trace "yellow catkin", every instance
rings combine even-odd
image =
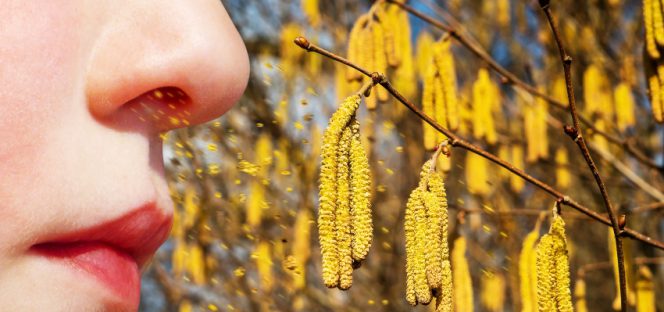
[[[191,278],[190,280],[197,285],[201,285],[205,284],[205,267],[204,254],[202,248],[199,244],[193,243],[188,243],[188,253],[186,259],[186,268]]]
[[[453,269],[454,293],[454,303],[456,311],[473,311],[474,303],[472,282],[469,269],[468,261],[466,255],[467,242],[464,236],[459,236],[454,242],[451,256],[451,260]]]
[[[279,66],[282,71],[285,78],[287,79],[291,79],[295,76],[297,67],[303,57],[300,49],[293,44],[293,39],[303,34],[302,28],[296,23],[288,23],[282,27],[280,35],[280,64]]]
[[[657,71],[659,91],[658,93],[659,104],[660,118],[664,119],[664,87],[663,89],[664,83],[664,63],[662,64],[658,64],[657,67]]]
[[[548,113],[548,103],[543,99],[538,97],[535,101],[535,116],[537,124],[537,134],[539,137],[537,141],[538,159],[546,159],[549,157],[548,146],[548,138],[547,131],[548,125],[547,121]]]
[[[351,192],[351,214],[352,224],[351,228],[352,234],[352,258],[356,261],[362,261],[366,256],[370,248],[373,235],[373,227],[371,211],[371,174],[369,168],[369,163],[366,151],[362,144],[360,134],[360,124],[354,119],[352,125],[352,135],[350,147]]]
[[[591,140],[597,145],[597,147],[605,151],[609,151],[609,145],[608,141],[605,136],[602,135],[598,133],[594,133],[592,136]],[[607,123],[608,122],[603,119],[597,119],[594,125],[599,131],[606,132],[607,128]]]
[[[435,44],[434,50],[434,62],[438,72],[441,88],[444,94],[444,109],[442,115],[445,121],[444,123],[445,127],[453,130],[457,130],[459,126],[459,112],[456,88],[457,81],[456,77],[454,59],[451,49],[452,39],[448,37]]]
[[[537,225],[534,230],[527,234],[523,242],[519,258],[519,267],[520,289],[522,308],[521,312],[533,312],[537,311],[537,293],[536,289],[537,283],[536,257],[535,252],[535,245],[539,237],[539,228]]]
[[[627,302],[629,306],[634,306],[636,299],[636,295],[634,289],[634,283],[632,275],[633,263],[631,247],[631,240],[623,240],[623,250],[625,275],[627,290]],[[620,310],[621,306],[620,295],[620,283],[618,269],[617,253],[616,249],[614,233],[612,227],[607,227],[607,238],[610,259],[612,264],[614,276],[616,294],[612,306],[614,310]]]
[[[361,34],[362,31],[368,22],[369,18],[367,15],[361,15],[355,22],[348,36],[348,42],[347,57],[349,60],[358,64],[362,64],[363,60],[361,59],[364,54],[361,54],[361,52],[364,48],[365,43],[362,41]],[[353,80],[361,80],[363,76],[361,73],[354,69],[346,66],[346,79],[350,81]]]
[[[559,215],[555,214],[553,218],[549,232],[542,237],[536,247],[537,290],[538,307],[539,311],[573,311],[571,297],[569,271],[569,263],[567,245],[564,228],[564,221]]]
[[[643,5],[643,11],[645,34],[645,44],[646,50],[649,56],[654,59],[659,59],[660,55],[655,38],[654,27],[654,20],[652,2],[655,0],[643,0],[642,7]]]
[[[350,209],[350,200],[351,188],[349,160],[352,132],[350,127],[346,127],[343,132],[337,150],[337,179],[336,183],[337,187],[337,201],[335,227],[339,267],[339,283],[338,287],[343,290],[349,289],[352,285],[352,274],[353,270],[352,263],[352,250],[351,225],[352,223]]]
[[[481,278],[481,301],[486,311],[495,312],[504,311],[505,289],[506,284],[504,275],[503,275],[498,272],[491,272],[485,271]]]
[[[510,21],[510,0],[498,0],[497,3],[497,19],[498,25],[502,27],[506,27],[509,25]]]
[[[639,267],[638,274],[638,279],[636,283],[636,312],[656,312],[654,286],[652,272],[644,265]]]
[[[246,211],[246,222],[250,227],[255,229],[259,227],[261,222],[263,209],[267,207],[265,200],[265,188],[263,184],[259,181],[257,179],[253,179],[250,183],[249,188],[249,194],[246,203],[247,206]]]
[[[387,60],[388,65],[392,67],[398,67],[401,61],[399,56],[396,52],[396,40],[398,29],[397,30],[398,16],[393,13],[397,12],[389,8],[384,10],[384,14],[381,18],[381,23],[384,27],[384,37],[385,49]]]
[[[441,291],[436,295],[436,299],[435,312],[454,312],[454,292],[453,279],[450,260],[444,260],[442,264],[442,270],[443,278],[441,287]]]
[[[273,264],[271,254],[271,247],[269,243],[270,242],[262,241],[258,243],[252,256],[255,260],[260,283],[263,293],[270,293],[274,283],[274,279],[272,269]]]
[[[339,257],[337,249],[337,241],[335,235],[336,226],[335,226],[337,198],[336,182],[338,161],[336,151],[338,147],[342,132],[359,106],[361,99],[359,95],[353,95],[344,100],[339,109],[335,112],[331,118],[328,126],[323,135],[323,143],[321,147],[321,165],[319,195],[319,210],[318,221],[319,235],[322,257],[322,273],[324,282],[326,286],[331,288],[337,286],[339,281]]]
[[[306,265],[311,253],[310,249],[311,217],[309,210],[305,209],[300,209],[297,214],[294,226],[293,242],[292,253],[297,262],[297,271],[293,271],[293,286],[294,290],[302,290],[306,285]]]
[[[388,64],[385,46],[385,32],[383,24],[378,21],[375,18],[372,23],[370,23],[372,38],[371,43],[373,46],[373,66],[369,70],[381,73],[386,73]],[[373,90],[376,94],[378,99],[381,101],[385,101],[389,98],[389,94],[385,88],[381,87],[378,87]],[[380,16],[382,11],[379,8],[376,13]]]
[[[510,159],[512,164],[517,168],[523,169],[525,168],[524,157],[524,151],[522,145],[518,144],[513,144],[511,147],[511,155]],[[509,176],[511,189],[515,192],[519,192],[523,189],[525,185],[525,181],[520,177],[514,174],[509,173]]]
[[[406,205],[404,226],[406,249],[406,272],[407,276],[406,289],[406,299],[409,304],[413,306],[417,305],[416,288],[416,265],[415,260],[418,250],[417,246],[416,219],[416,211],[418,203],[418,199],[416,196],[417,188],[411,192]]]
[[[425,226],[425,210],[422,199],[422,193],[424,190],[419,186],[412,191],[406,206],[405,230],[406,234],[407,268],[407,287],[406,298],[409,303],[414,306],[418,303],[428,303],[431,299],[431,293],[428,285],[426,276],[425,243],[426,235]]]
[[[411,31],[408,13],[395,5],[388,6],[388,11],[393,11],[389,14],[394,14],[396,22],[394,23],[395,33],[395,53],[401,62],[392,75],[394,87],[406,98],[411,98],[415,97],[418,91],[418,86],[415,66],[415,62],[413,56],[411,41]],[[394,102],[395,106],[390,112],[393,118],[397,119],[401,118],[406,110],[404,106],[395,99]]]
[[[635,124],[635,114],[634,116],[635,104],[634,99],[630,88],[628,84],[622,81],[614,90],[614,99],[616,115],[616,120],[617,126],[620,131],[624,131]]]
[[[442,265],[441,240],[442,207],[438,201],[436,195],[431,192],[424,191],[422,193],[422,197],[426,213],[426,236],[428,239],[428,243],[424,245],[425,249],[426,267],[426,272],[428,284],[431,289],[439,288],[442,284]]]
[[[432,118],[435,118],[434,101],[435,91],[436,72],[434,67],[430,66],[425,80],[424,81],[422,95],[422,109],[424,114]],[[423,127],[423,137],[425,150],[433,150],[437,145],[436,141],[437,137],[436,130],[430,125],[424,121],[422,121]]]
[[[319,11],[318,0],[302,0],[301,3],[302,9],[304,14],[307,18],[312,27],[318,27],[321,21],[321,17]]]
[[[571,182],[571,174],[568,167],[568,159],[567,152],[562,146],[556,150],[555,156],[556,170],[556,184],[559,188],[563,190],[568,188]]]
[[[588,312],[586,296],[586,285],[585,281],[581,278],[580,278],[576,281],[575,288],[574,296],[575,298],[575,310],[578,312]]]
[[[653,116],[656,122],[660,123],[664,122],[664,111],[661,104],[662,98],[660,84],[659,80],[657,75],[653,75],[648,78],[649,92],[650,97]]]
[[[433,58],[433,52],[434,38],[429,32],[423,31],[417,36],[416,47],[416,55],[417,71],[421,79],[425,80],[428,72],[431,68],[431,61]]]
[[[444,88],[442,82],[442,77],[437,73],[434,79],[434,112],[435,120],[442,126],[447,129],[449,126],[447,122],[447,110],[445,101],[445,97]],[[444,140],[445,136],[440,132],[436,131],[436,142],[440,142]]]
[[[655,40],[660,47],[664,45],[664,19],[661,2],[653,0],[652,2],[652,8],[653,28]]]
[[[585,71],[583,75],[584,108],[584,112],[589,116],[595,113],[599,113],[600,112],[602,85],[602,75],[603,75],[597,65],[591,64]]]
[[[568,97],[566,89],[566,83],[564,77],[559,77],[554,80],[553,86],[551,91],[554,98],[555,99],[560,102],[566,107],[569,105]]]
[[[497,139],[496,131],[494,125],[493,113],[499,109],[499,93],[498,89],[491,80],[488,72],[485,68],[481,68],[478,72],[478,79],[473,83],[472,111],[473,136],[478,139],[484,138],[490,144],[496,143]]]
[[[466,157],[465,174],[466,182],[468,190],[471,194],[482,195],[488,195],[490,191],[490,187],[488,181],[488,162],[483,157],[470,152],[468,152]]]

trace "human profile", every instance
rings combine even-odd
[[[209,121],[222,115],[237,101],[246,86],[249,68],[246,48],[220,0],[121,1],[99,0],[71,0],[42,1],[0,0],[0,138],[0,311],[136,311],[139,303],[140,273],[156,250],[166,239],[171,228],[173,206],[165,180],[160,133]]]

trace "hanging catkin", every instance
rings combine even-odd
[[[574,294],[575,300],[575,308],[577,312],[588,312],[586,296],[586,284],[584,278],[580,278],[576,281]]]
[[[359,122],[354,118],[351,125],[352,135],[350,146],[351,192],[351,216],[352,222],[351,226],[352,236],[352,258],[358,262],[364,260],[370,247],[373,234],[373,230],[370,199],[371,195],[371,174],[369,168],[368,158],[364,147],[361,142],[360,129]]]
[[[344,129],[359,106],[361,100],[359,95],[354,95],[349,97],[343,102],[338,111],[334,113],[330,120],[329,124],[323,135],[323,144],[321,147],[321,158],[322,156],[320,179],[320,198],[318,222],[321,249],[323,266],[322,270],[324,283],[328,287],[337,287],[339,279],[339,265],[338,244],[335,234],[336,229],[337,187],[336,182],[338,162],[336,150],[338,146]]]
[[[447,236],[448,219],[447,214],[447,200],[442,176],[437,172],[434,165],[439,154],[439,151],[423,165],[418,186],[411,193],[407,202],[405,218],[406,250],[406,271],[407,275],[406,298],[411,305],[422,304],[428,304],[432,298],[432,291],[436,290],[436,311],[452,311],[452,277]]]
[[[489,175],[488,174],[489,167],[488,166],[488,161],[484,158],[474,153],[468,152],[466,157],[465,170],[465,177],[468,190],[471,194],[482,195],[484,196],[489,194],[491,188],[488,182]]]
[[[659,59],[660,55],[658,48],[658,45],[655,39],[654,15],[653,8],[653,2],[656,0],[643,0],[642,7],[643,5],[643,11],[645,34],[645,49],[649,57],[653,59]]]
[[[431,58],[427,63],[422,96],[422,103],[423,111],[427,116],[431,117],[444,128],[452,130],[456,130],[459,126],[459,112],[456,88],[456,75],[454,67],[454,59],[450,48],[451,44],[451,39],[447,36],[432,44],[431,51]],[[424,145],[426,149],[431,150],[446,137],[423,120]]]
[[[362,64],[365,62],[361,58],[360,54],[363,48],[364,48],[364,44],[360,35],[365,26],[367,25],[369,18],[367,15],[361,15],[355,22],[352,28],[348,37],[348,44],[347,57],[349,60],[358,64]],[[346,79],[350,81],[353,80],[362,80],[362,74],[356,70],[350,67],[346,67]]]
[[[571,182],[571,174],[568,167],[568,159],[567,152],[564,147],[559,147],[556,151],[555,155],[556,171],[556,184],[562,191],[568,188]]]
[[[356,94],[347,98],[333,115],[324,134],[321,149],[320,200],[318,223],[322,257],[323,281],[327,287],[345,290],[352,286],[352,274],[355,262],[361,261],[366,257],[372,238],[372,226],[370,206],[370,173],[366,152],[361,143],[359,131],[360,125],[354,116],[361,100],[361,96]]]
[[[569,268],[568,253],[563,220],[558,214],[554,212],[552,223],[548,233],[542,237],[536,247],[537,291],[538,311],[557,311],[562,312],[573,311],[570,287]]]
[[[456,311],[473,311],[474,303],[472,281],[470,274],[468,261],[466,255],[467,242],[464,236],[460,236],[454,241],[451,258],[453,270],[454,294],[454,303]]]
[[[478,72],[477,80],[473,83],[472,92],[472,114],[473,136],[478,139],[484,138],[489,144],[494,144],[497,140],[496,130],[494,124],[493,113],[499,110],[499,101],[500,95],[497,86],[491,80],[488,72],[485,68],[481,68]]]
[[[643,265],[639,267],[638,274],[638,278],[636,284],[636,308],[637,312],[656,312],[654,288],[653,277],[652,273],[647,266]]]
[[[634,113],[635,105],[634,99],[630,88],[628,84],[622,81],[614,90],[614,102],[616,106],[615,110],[616,112],[616,120],[617,126],[620,131],[625,131],[629,127],[635,125],[635,117]]]
[[[506,284],[504,275],[498,272],[492,272],[486,271],[482,274],[481,281],[481,294],[480,298],[485,311],[495,312],[504,311],[504,306]]]
[[[349,165],[350,145],[352,133],[350,127],[345,127],[341,137],[337,151],[337,201],[335,227],[337,245],[338,250],[339,272],[339,288],[345,290],[351,287],[352,283],[352,273],[353,269],[352,264],[351,231],[350,200],[350,171]]]
[[[538,310],[537,299],[537,273],[535,247],[536,243],[539,237],[540,227],[539,221],[534,229],[529,233],[528,233],[523,242],[519,258],[519,267],[520,289],[522,308],[522,312],[534,312]]]

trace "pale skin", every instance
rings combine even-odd
[[[165,178],[160,133],[189,125],[204,123],[220,116],[236,102],[246,86],[249,68],[246,50],[237,31],[219,0],[140,0],[129,1],[107,0],[54,0],[46,1],[0,0],[0,185],[0,307],[4,311],[132,311],[97,281],[28,253],[29,248],[51,234],[94,225],[123,215],[152,198],[165,216],[172,215],[173,206]],[[147,100],[145,95],[164,87],[173,87],[182,91],[189,100],[169,109],[167,100]],[[146,110],[155,112],[160,109],[165,113],[157,121]],[[179,119],[179,123],[170,122],[169,115]]]

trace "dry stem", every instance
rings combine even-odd
[[[540,6],[545,14],[553,33],[559,52],[561,61],[563,65],[565,79],[569,105],[569,110],[573,120],[573,126],[568,125],[563,128],[565,132],[576,144],[579,148],[598,185],[605,207],[609,217],[615,238],[620,284],[621,306],[622,312],[627,311],[627,293],[622,240],[622,230],[618,222],[615,211],[610,200],[608,192],[583,137],[579,121],[573,88],[571,74],[572,57],[565,50],[556,25],[552,16],[549,3],[549,0],[539,0]]]

